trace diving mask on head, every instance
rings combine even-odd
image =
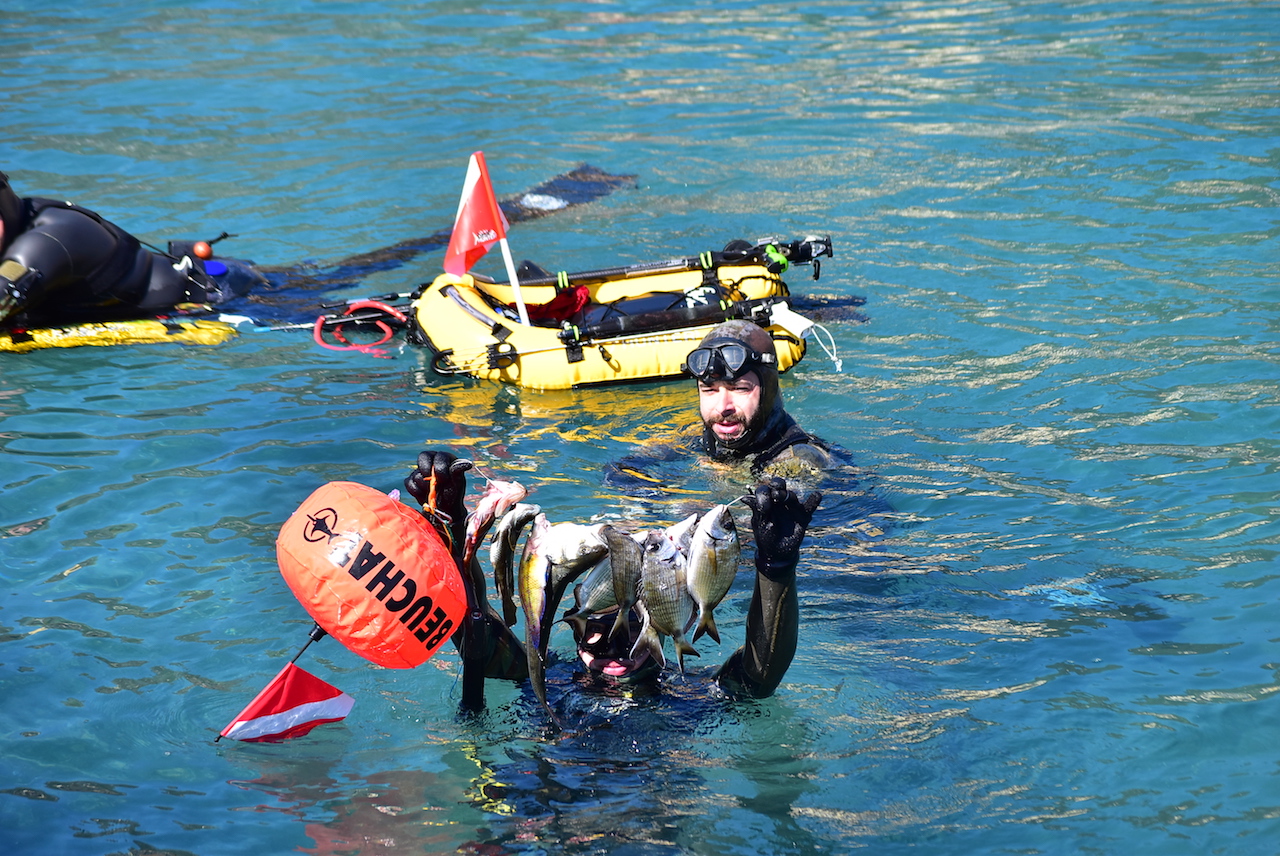
[[[696,379],[705,382],[719,379],[732,380],[763,365],[777,365],[777,356],[773,353],[759,353],[737,339],[724,337],[713,339],[690,352],[682,368]]]

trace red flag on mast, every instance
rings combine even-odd
[[[354,702],[353,698],[291,662],[263,689],[237,717],[223,729],[220,736],[250,742],[281,740],[304,735],[320,724],[339,721],[347,716]]]
[[[528,326],[530,322],[506,236],[508,225],[496,200],[482,151],[473,152],[470,159],[454,227],[443,263],[444,271],[455,276],[462,276],[496,243],[500,243],[509,280],[514,292],[515,303],[521,324]]]
[[[478,151],[471,155],[453,229],[443,265],[445,272],[461,277],[496,243],[505,238],[508,225],[497,202],[482,152]]]

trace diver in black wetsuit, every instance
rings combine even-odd
[[[760,476],[781,469],[809,468],[819,472],[831,464],[830,446],[802,429],[784,409],[779,383],[776,353],[770,333],[750,321],[738,320],[723,323],[710,331],[686,359],[685,368],[697,382],[703,431],[698,450],[718,461],[749,460],[753,475]]]
[[[42,198],[20,198],[9,185],[8,177],[0,171],[0,326],[16,322],[39,325],[142,316],[169,311],[182,304],[216,304],[266,280],[242,261],[206,261],[192,252],[190,242],[172,242],[169,254],[148,250],[131,234],[92,211],[70,203]]]
[[[810,482],[832,463],[829,445],[803,430],[783,407],[774,345],[770,333],[750,321],[738,320],[723,323],[710,331],[686,359],[686,370],[697,380],[702,431],[694,449],[718,461],[750,461],[752,477],[765,480],[746,501],[753,510],[752,523],[757,545],[757,578],[749,615],[746,646],[735,653],[716,676],[723,686],[736,685],[736,692],[757,696],[771,695],[794,655],[798,611],[795,605],[794,580],[799,544],[822,494],[812,492],[803,504],[787,487],[784,478]],[[612,615],[590,617],[577,643],[581,659],[592,671],[631,677],[657,671],[659,666],[644,654],[636,662],[609,640]],[[795,550],[779,548],[774,514],[791,515]],[[768,540],[761,541],[763,526]]]
[[[781,478],[773,477],[760,484],[744,501],[751,509],[756,548],[755,556],[756,580],[747,618],[745,644],[731,655],[715,674],[717,682],[729,695],[763,698],[773,694],[793,660],[798,638],[799,612],[796,588],[796,570],[806,529],[822,497],[814,491],[802,501]],[[522,680],[528,674],[522,645],[488,603],[482,590],[477,592],[473,574],[466,568],[461,575],[481,619],[465,622],[454,638],[463,662],[463,706],[483,706],[483,677]],[[460,560],[465,527],[465,473],[473,465],[446,452],[422,452],[415,471],[405,481],[406,490],[425,506],[432,481],[436,485],[435,508],[447,517],[456,560]],[[610,649],[607,631],[613,616],[589,624],[585,635],[577,639],[580,656],[592,674],[625,683],[656,677],[660,666],[645,654],[631,661],[628,651]]]
[[[669,442],[658,442],[614,461],[605,468],[605,484],[636,496],[662,494],[672,481],[681,481],[690,452],[724,464],[741,464],[754,480],[779,475],[799,490],[822,482],[830,472],[850,468],[849,454],[804,430],[784,408],[779,381],[776,352],[771,334],[753,322],[735,319],[716,326],[688,356],[684,367],[697,383],[700,422],[697,434]]]

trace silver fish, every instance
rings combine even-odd
[[[699,514],[693,513],[682,521],[669,527],[665,531],[666,536],[675,543],[677,547],[684,555],[688,556],[695,527],[699,520]]]
[[[674,543],[661,530],[647,534],[642,545],[643,555],[640,583],[640,599],[643,603],[641,632],[630,654],[634,660],[640,651],[647,648],[652,656],[665,666],[666,661],[662,649],[662,636],[671,636],[675,644],[681,672],[684,656],[699,656],[684,636],[684,632],[691,622],[694,605],[687,592],[685,576],[685,558]]]
[[[738,532],[727,505],[717,505],[703,515],[693,533],[686,570],[686,583],[689,594],[697,606],[698,622],[691,641],[696,641],[704,632],[719,644],[720,638],[714,619],[713,610],[723,599],[733,583],[738,567],[740,550]]]
[[[510,628],[518,620],[514,598],[514,576],[515,548],[524,529],[541,511],[540,505],[519,503],[504,515],[495,530],[490,549],[490,558],[496,589],[502,602],[504,623]]]
[[[569,523],[550,525],[544,514],[537,514],[522,555],[518,577],[521,605],[525,618],[525,641],[529,675],[535,694],[551,716],[553,721],[558,721],[546,698],[545,675],[547,650],[555,612],[566,589],[579,577],[602,560],[609,551],[601,534],[604,525],[586,526]]]
[[[576,638],[584,638],[587,632],[587,621],[588,617],[617,606],[612,579],[612,561],[606,560],[601,562],[583,576],[574,588],[574,608],[563,616],[562,620],[574,627]]]
[[[545,548],[555,564],[572,568],[584,572],[594,567],[608,554],[608,547],[603,534],[606,524],[587,525],[567,522],[552,525],[548,533]]]
[[[616,644],[621,644],[630,637],[629,615],[637,599],[644,551],[636,538],[644,535],[628,535],[610,527],[603,533],[609,548],[612,585],[615,602],[619,609],[617,617],[609,635]]]
[[[614,586],[614,603],[620,607],[609,636],[615,644],[620,644],[630,636],[629,616],[637,598],[643,554],[640,545],[650,532],[640,531],[629,536],[634,542],[634,546],[626,544],[620,540],[611,543],[611,564],[618,569],[613,572]],[[687,552],[698,516],[695,512],[682,521],[667,528],[661,532],[683,555]]]

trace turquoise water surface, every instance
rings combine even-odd
[[[616,696],[577,686],[567,631],[557,631],[549,694],[578,730],[550,731],[529,689],[490,681],[485,714],[460,716],[457,656],[447,651],[414,671],[379,670],[325,639],[300,662],[357,699],[350,718],[285,744],[214,744],[213,737],[300,647],[311,624],[277,572],[273,541],[282,522],[320,483],[341,478],[396,488],[421,448],[447,448],[528,486],[553,520],[611,519],[648,527],[747,485],[741,474],[681,467],[677,503],[633,493],[605,481],[607,464],[676,435],[695,418],[686,382],[543,394],[434,376],[425,353],[407,345],[376,354],[322,351],[304,333],[249,330],[220,347],[86,348],[0,356],[0,841],[6,854],[776,853],[1269,854],[1280,852],[1280,478],[1280,285],[1280,6],[1247,2],[554,3],[116,2],[50,4],[9,0],[0,19],[0,165],[22,194],[74,199],[153,242],[234,233],[224,251],[272,266],[324,265],[449,226],[470,152],[483,148],[500,195],[513,195],[584,162],[637,177],[637,187],[512,229],[513,252],[567,271],[695,254],[733,239],[831,233],[837,251],[815,283],[802,268],[787,277],[797,293],[868,299],[857,315],[829,320],[841,367],[816,347],[782,383],[789,408],[806,427],[850,451],[858,476],[830,483],[801,565],[802,648],[776,697],[732,704],[709,690],[709,675],[740,641],[751,581],[745,573],[717,614],[724,638],[654,695]],[[315,298],[403,291],[439,271],[436,252]]]

